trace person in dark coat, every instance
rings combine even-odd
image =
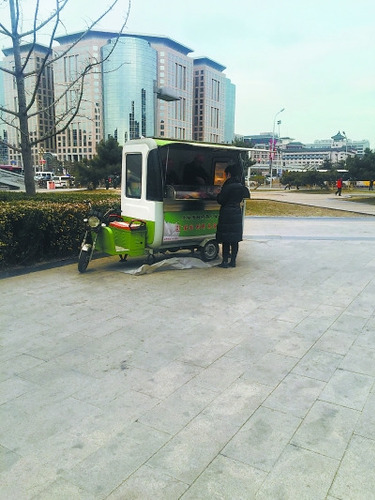
[[[226,180],[223,185],[221,191],[217,196],[217,202],[221,205],[219,215],[216,236],[217,243],[222,243],[222,263],[218,266],[223,268],[236,267],[236,258],[238,253],[239,243],[242,239],[243,233],[243,219],[241,205],[244,198],[250,198],[249,190],[242,184],[235,165],[228,165],[225,170]],[[229,254],[232,258],[228,264]]]

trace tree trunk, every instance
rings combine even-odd
[[[22,156],[24,172],[24,176],[26,193],[30,195],[35,195],[36,193],[32,156],[28,123],[27,109],[25,87],[25,78],[21,60],[20,45],[20,39],[18,33],[18,24],[14,4],[14,0],[10,0],[10,7],[12,30],[12,39],[13,45],[16,81],[18,100],[18,113]]]

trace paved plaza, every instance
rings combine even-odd
[[[235,270],[210,267],[205,269],[163,270],[138,277],[122,271],[142,265],[141,259],[119,264],[116,257],[95,259],[81,276],[75,263],[1,278],[0,431],[0,499],[81,500],[173,500],[226,499],[230,500],[373,499],[375,495],[375,218],[249,218],[245,222],[245,233]]]

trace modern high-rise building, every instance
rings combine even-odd
[[[104,136],[103,131],[103,107],[101,53],[101,48],[117,35],[112,32],[90,31],[55,37],[60,46],[55,48],[55,54],[61,57],[54,64],[56,99],[63,94],[63,98],[56,103],[56,113],[57,129],[67,124],[75,110],[77,103],[81,99],[79,112],[63,132],[59,133],[57,137],[57,154],[60,161],[67,162],[79,161],[83,159],[92,159],[96,152],[96,146]],[[86,71],[82,96],[81,93],[81,80],[78,76]]]
[[[226,117],[225,113],[226,91],[226,77],[223,72],[225,67],[214,61],[206,57],[194,58],[194,114],[193,139],[199,141],[204,141],[216,143],[225,142],[225,127]]]
[[[225,67],[208,58],[193,58],[189,56],[191,49],[167,37],[133,33],[124,35],[111,56],[103,66],[103,85],[105,124],[105,136],[114,134],[117,129],[118,142],[123,143],[123,128],[127,130],[125,139],[143,135],[189,140],[193,139],[211,142],[232,142],[234,138],[235,86],[224,74]],[[154,129],[150,132],[144,125],[142,133],[139,118],[131,131],[127,120],[141,109],[137,103],[140,99],[142,89],[145,89],[148,78],[154,80]],[[143,94],[143,118],[148,126],[151,121],[150,105],[146,105],[146,98]],[[156,51],[156,73],[152,76],[153,63],[150,59],[151,55],[150,48]],[[118,99],[118,109],[112,113],[106,108],[114,102]],[[121,118],[124,124],[120,127],[112,123],[115,115],[117,124]],[[148,43],[149,47],[135,43],[137,39]],[[106,44],[103,48],[103,56],[111,47]],[[123,106],[127,106],[126,116],[121,115]],[[116,70],[116,61],[121,70]]]
[[[115,40],[111,39],[102,48],[103,63],[102,68],[103,96],[104,124],[104,135],[105,139],[112,135],[122,146],[127,140],[145,136],[149,137],[154,135],[154,120],[156,101],[155,86],[157,58],[157,53],[146,40],[135,37],[128,36],[120,38],[114,48]]]
[[[236,94],[236,88],[234,84],[227,78],[226,79],[225,106],[224,134],[224,142],[231,144],[235,138],[235,116]]]
[[[50,48],[37,44],[29,44],[21,47],[21,60],[26,63],[25,74],[30,75],[25,78],[25,89],[27,104],[30,108],[28,113],[30,117],[28,121],[30,139],[34,140],[45,139],[32,147],[33,163],[38,165],[42,157],[42,152],[55,152],[55,137],[47,137],[55,127],[54,100],[54,84],[52,67],[48,64],[43,67],[45,59],[50,57]],[[18,112],[18,96],[14,78],[10,73],[2,72],[3,78],[5,108],[13,111]],[[7,122],[6,133],[8,144],[17,148],[20,144],[20,134],[18,117],[14,115],[8,115],[4,113]],[[14,70],[13,48],[3,49],[4,59],[1,66],[10,71]],[[9,161],[22,165],[21,153],[10,147],[7,152]],[[37,76],[41,72],[41,77]]]
[[[151,47],[155,49],[157,53],[156,96],[155,128],[154,135],[158,137],[164,137],[187,140],[192,140],[193,84],[193,59],[187,55],[193,50],[167,37],[138,34],[131,35],[136,36],[149,42]]]
[[[34,150],[34,165],[38,165],[45,153],[55,154],[63,164],[95,157],[97,144],[112,135],[121,144],[130,139],[145,136],[224,143],[231,143],[234,137],[235,87],[224,73],[225,67],[206,57],[194,58],[190,56],[192,49],[167,37],[143,34],[119,34],[111,32],[90,30],[56,37],[57,44],[53,49],[53,66],[47,66],[41,80],[35,105],[39,112],[30,122],[30,137],[42,137],[47,131],[56,130],[56,138],[49,139]],[[4,76],[5,105],[17,109],[17,94],[12,77]],[[47,48],[35,44],[28,65],[40,65]],[[5,125],[4,132],[11,144],[19,145],[18,131]],[[11,49],[6,49],[4,65],[12,68],[13,56]],[[22,164],[19,153],[9,152],[10,159]],[[25,46],[22,50],[26,54],[29,46]],[[26,91],[31,94],[31,86]]]

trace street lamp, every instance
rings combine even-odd
[[[345,138],[345,165],[347,161],[348,151],[348,141],[346,133],[343,130],[343,134]]]
[[[273,122],[273,127],[272,140],[270,146],[270,155],[269,159],[270,173],[270,190],[272,187],[272,181],[273,177],[272,170],[273,164],[272,166],[273,160],[273,155],[275,148],[275,132],[276,120],[277,116],[285,110],[285,108],[283,108],[275,114]]]

